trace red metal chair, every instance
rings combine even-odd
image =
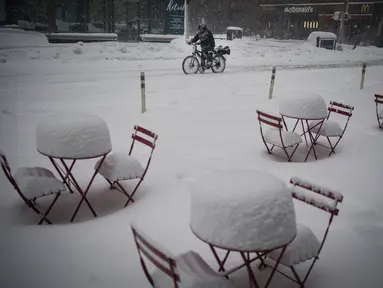
[[[303,287],[306,282],[308,277],[314,266],[324,245],[327,236],[334,217],[338,215],[339,211],[337,207],[338,203],[343,201],[343,196],[340,192],[318,186],[309,182],[293,176],[289,182],[293,185],[291,192],[293,198],[313,206],[330,214],[328,225],[321,242],[318,239],[310,228],[304,225],[297,223],[297,235],[291,244],[289,244],[280,262],[283,265],[291,269],[294,276],[293,278],[279,270],[276,271]],[[313,259],[308,271],[302,281],[294,267],[299,264]],[[276,250],[266,256],[276,261],[277,261],[280,251]],[[270,265],[263,262],[263,265],[271,266]]]
[[[355,107],[344,104],[337,102],[331,101],[328,110],[328,115],[326,120],[324,121],[322,127],[318,126],[316,121],[312,121],[309,125],[311,133],[316,134],[316,136],[314,140],[316,145],[319,145],[327,148],[331,150],[329,156],[335,153],[335,149],[339,143],[343,136],[345,132],[352,114]],[[335,113],[348,117],[342,129],[338,122],[331,120],[329,120],[331,113]],[[320,136],[326,137],[329,144],[329,146],[324,145],[317,142],[317,141]],[[330,139],[331,137],[338,138],[334,146]]]
[[[269,154],[271,154],[274,147],[280,148],[285,152],[286,157],[281,156],[277,154],[273,154],[288,160],[290,163],[293,156],[299,145],[302,141],[301,137],[298,133],[290,131],[283,130],[282,118],[265,113],[257,110],[260,129],[262,139]],[[263,130],[262,123],[273,127],[264,132]],[[293,151],[289,154],[286,149],[292,147]],[[271,145],[271,147],[268,146]]]
[[[236,288],[229,279],[225,278],[226,274],[215,272],[201,257],[198,253],[191,251],[175,256],[165,248],[151,239],[139,230],[137,226],[132,224],[131,226],[136,246],[139,254],[140,262],[146,277],[152,287],[158,288],[201,287],[213,287]],[[153,264],[155,268],[151,274],[146,262]],[[150,261],[145,261],[145,259]]]
[[[376,113],[379,126],[379,128],[383,128],[383,106],[378,104],[383,104],[383,95],[381,95],[375,94],[375,95]]]
[[[60,196],[63,192],[67,192],[64,183],[57,179],[51,171],[45,168],[39,167],[20,167],[13,176],[11,169],[4,152],[0,151],[0,160],[1,166],[7,178],[19,195],[28,206],[38,214],[41,218],[38,224],[41,225],[44,221],[49,224],[53,224],[47,217]],[[51,195],[55,195],[55,196],[52,202],[45,212],[42,212],[36,204],[36,200]]]
[[[98,173],[103,176],[110,185],[111,189],[115,189],[125,195],[128,199],[124,207],[126,207],[130,202],[134,202],[133,196],[143,181],[149,167],[158,137],[158,135],[146,129],[136,125],[134,128],[134,133],[132,136],[133,141],[132,142],[129,154],[122,152],[113,153],[106,156],[106,157],[100,168]],[[150,148],[150,155],[144,168],[138,160],[131,155],[136,141]],[[139,179],[139,181],[130,195],[120,182],[134,179]],[[95,165],[94,169],[98,168],[100,164],[100,160]]]

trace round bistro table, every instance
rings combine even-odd
[[[312,150],[316,161],[317,159],[317,155],[315,149],[315,142],[311,130],[316,127],[319,127],[319,131],[320,130],[325,120],[328,116],[326,104],[324,100],[321,96],[317,94],[303,93],[298,93],[291,97],[282,100],[280,104],[279,111],[286,129],[288,132],[288,129],[285,118],[289,118],[295,120],[295,124],[292,131],[295,131],[300,122],[302,129],[302,134],[299,136],[304,136],[306,145],[309,149],[305,159],[305,163],[306,162]],[[314,125],[310,125],[310,121],[315,121]],[[309,137],[309,141],[307,141],[307,134]]]
[[[269,286],[288,244],[292,242],[296,236],[295,212],[292,198],[285,183],[271,174],[262,171],[233,170],[229,171],[217,171],[206,176],[192,187],[191,215],[190,226],[194,235],[209,246],[219,266],[218,272],[225,271],[224,266],[231,252],[235,252],[241,255],[244,263],[226,271],[226,276],[244,267],[248,270],[250,288],[253,283],[256,287],[260,287],[250,266],[253,261],[259,260],[263,263],[263,257],[272,251],[282,248],[279,257],[268,278],[265,287]],[[217,253],[217,249],[225,250],[225,256],[221,259]],[[254,253],[256,257],[251,258],[250,253]]]
[[[100,167],[105,158],[112,148],[109,130],[107,124],[100,118],[94,115],[75,113],[64,113],[46,118],[43,122],[39,124],[36,133],[37,147],[37,151],[44,156],[48,157],[62,179],[68,190],[72,193],[76,190],[80,194],[81,198],[69,222],[73,222],[83,202],[87,204],[94,217],[98,217],[92,206],[86,197],[95,178],[99,170],[95,169],[84,191],[73,173],[73,169],[77,161],[101,158],[101,162]]]

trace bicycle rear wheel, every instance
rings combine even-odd
[[[220,55],[215,55],[213,59],[211,68],[214,74],[215,73],[220,73],[224,72],[224,71],[226,67],[226,61],[224,57]]]

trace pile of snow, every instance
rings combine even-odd
[[[30,31],[26,31],[21,29],[11,28],[0,28],[0,47],[22,47],[45,46],[49,45],[47,38],[44,34],[38,32]]]
[[[326,104],[323,98],[319,94],[315,93],[307,93],[300,91],[296,91],[292,97],[281,99],[279,107],[279,111],[281,115],[299,119],[309,119],[313,120],[318,119],[323,119],[327,117],[327,109]]]
[[[83,47],[84,43],[83,42],[79,42],[73,46],[72,50],[74,54],[80,55],[84,53],[84,49]]]
[[[306,41],[316,43],[317,39],[317,37],[328,39],[337,39],[337,35],[331,32],[315,31],[311,33]]]
[[[178,51],[187,53],[191,53],[192,49],[193,48],[189,45],[187,43],[186,39],[183,37],[178,37],[170,42],[170,46],[171,45]]]
[[[83,158],[96,157],[110,152],[112,148],[109,130],[106,122],[102,119],[96,116],[86,114],[74,113],[67,113],[60,115],[54,115],[47,118],[38,125],[36,136],[37,150],[44,155],[62,158]]]
[[[266,250],[282,246],[290,242],[296,236],[296,225],[295,212],[291,195],[287,187],[283,181],[270,174],[260,171],[232,170],[230,171],[219,171],[205,176],[192,188],[191,207],[191,228],[198,237],[209,243],[222,247],[246,251]]]
[[[310,228],[304,225],[297,223],[297,235],[293,242],[287,246],[286,250],[281,260],[281,263],[289,267],[303,262],[311,259],[318,256],[318,252],[320,248],[320,243],[316,236]],[[281,253],[281,249],[279,249],[271,252],[268,256],[275,261],[277,261]]]
[[[239,27],[231,26],[226,28],[228,29],[226,30],[239,31],[243,31],[243,29]]]

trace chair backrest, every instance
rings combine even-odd
[[[134,133],[132,134],[132,138],[133,140],[130,148],[129,155],[131,155],[136,141],[143,144],[151,149],[150,155],[147,162],[142,178],[146,175],[148,169],[151,162],[152,157],[154,150],[156,146],[156,142],[158,138],[158,135],[150,131],[149,130],[135,124],[134,129]]]
[[[28,202],[27,198],[23,195],[17,183],[12,175],[11,169],[8,161],[5,154],[1,149],[0,151],[0,162],[2,169],[8,180],[14,188],[18,193],[23,200],[24,200],[27,204]]]
[[[279,134],[282,146],[283,147],[285,147],[284,140],[282,136],[282,132],[283,128],[282,121],[283,121],[281,117],[276,116],[265,113],[258,110],[256,110],[258,114],[258,118],[260,129],[261,135],[264,142],[265,142],[265,139],[263,133],[262,124],[267,124],[265,125],[271,126],[278,129],[279,130]]]
[[[282,122],[282,118],[280,117],[274,116],[258,110],[256,110],[258,114],[258,119],[260,123],[260,126],[262,126],[262,123],[274,127],[274,128],[283,129]]]
[[[328,107],[328,111],[329,111],[327,120],[332,112],[335,113],[346,116],[349,118],[352,116],[352,113],[354,109],[354,107],[352,106],[337,102],[333,101],[330,101],[330,107]]]
[[[320,247],[319,252],[320,252],[325,242],[331,223],[332,225],[333,217],[339,215],[339,210],[337,205],[343,201],[343,196],[341,192],[324,187],[319,186],[308,181],[302,179],[298,177],[291,177],[290,182],[293,186],[291,193],[293,198],[303,202],[320,209],[330,214],[329,222]]]
[[[171,278],[175,288],[179,288],[178,284],[180,281],[180,277],[177,271],[176,263],[172,255],[163,248],[162,249],[158,247],[159,245],[154,241],[145,235],[140,231],[136,225],[130,224],[132,229],[134,238],[136,244],[142,267],[147,278],[151,285],[154,287],[154,282],[149,272],[148,267],[145,262],[144,257],[152,263],[156,267],[169,277]]]
[[[383,95],[375,94],[375,101],[376,105],[381,104],[383,104]]]
[[[157,139],[158,139],[158,135],[150,131],[149,130],[135,124],[134,128],[134,132],[132,136],[133,141],[130,150],[129,155],[132,153],[135,142],[137,141],[149,147],[150,148],[151,148],[152,153],[155,148]]]

